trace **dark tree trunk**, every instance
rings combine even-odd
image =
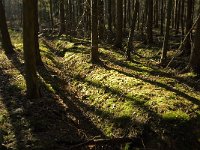
[[[187,0],[187,13],[186,28],[186,33],[188,33],[191,28],[193,23],[192,16],[193,12],[193,8],[194,0]],[[183,50],[183,55],[188,56],[190,55],[191,51],[191,44],[190,35],[188,39],[187,37],[187,40],[185,46]]]
[[[148,0],[148,13],[147,28],[147,44],[151,45],[153,42],[153,30],[152,32],[153,28],[152,30],[153,26],[153,0]]]
[[[65,19],[64,6],[64,0],[60,0],[59,8],[60,10],[59,9],[60,17],[60,30],[59,28],[60,32],[59,30],[59,35],[61,35],[65,33]]]
[[[52,32],[54,28],[54,24],[53,11],[53,5],[52,0],[49,1],[50,7],[50,17],[52,30]]]
[[[133,51],[133,42],[132,44],[133,41],[134,33],[136,25],[138,13],[139,11],[139,2],[140,1],[136,0],[134,12],[132,21],[131,32],[130,30],[129,36],[127,48],[127,60],[131,60],[131,51]]]
[[[172,0],[168,0],[167,13],[166,27],[164,40],[163,45],[161,58],[161,62],[163,65],[166,61],[167,56],[167,52],[169,48],[169,33],[171,18],[172,4]]]
[[[98,12],[99,24],[98,22],[99,26],[99,39],[103,40],[104,38],[105,28],[104,13],[104,4],[103,0],[98,0],[98,10],[99,14]]]
[[[116,38],[115,47],[120,48],[122,48],[123,32],[123,0],[117,0],[117,18],[116,33]]]
[[[111,33],[112,31],[112,5],[111,1],[113,0],[108,0],[108,29]]]
[[[191,67],[194,72],[198,74],[199,77],[200,75],[200,60],[199,62],[200,58],[200,17],[197,22],[196,32],[195,35],[194,48],[192,50],[190,59],[189,66]]]
[[[91,25],[92,29],[91,36],[92,43],[91,47],[92,45],[91,56],[91,62],[94,63],[98,63],[100,62],[98,48],[98,14],[97,7],[98,9],[97,3],[98,5],[97,0],[91,0]]]
[[[38,98],[40,97],[38,85],[38,80],[36,70],[36,65],[35,46],[35,26],[34,28],[35,22],[34,24],[35,16],[35,10],[34,6],[35,0],[23,0],[23,43],[25,66],[25,75],[27,92],[27,96],[30,98]]]
[[[13,47],[11,41],[10,36],[9,34],[7,25],[6,20],[5,12],[4,7],[2,1],[3,0],[0,0],[0,19],[1,17],[0,22],[0,27],[2,39],[2,46],[6,53],[9,54],[14,53]]]
[[[163,29],[164,17],[163,18],[164,12],[164,0],[161,0],[161,17],[159,18],[161,18],[160,22],[161,20],[160,27],[160,34],[163,35]]]
[[[184,20],[184,16],[185,10],[184,12],[185,6],[185,0],[182,0],[181,3],[182,3],[181,6],[181,16],[180,14],[181,22],[181,30],[183,36],[184,34],[184,27],[185,29]]]

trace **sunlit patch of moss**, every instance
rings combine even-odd
[[[63,49],[64,48],[68,49],[73,47],[74,45],[74,43],[63,40],[60,39],[60,40],[55,41],[55,44],[56,48],[59,48],[57,49],[62,48]]]
[[[43,42],[40,42],[40,47],[39,47],[41,52],[45,52],[45,53],[49,52],[49,50],[46,46],[46,44],[45,46]]]
[[[180,110],[175,110],[177,111],[168,111],[162,115],[163,119],[166,120],[175,120],[188,121],[190,118],[188,114]]]

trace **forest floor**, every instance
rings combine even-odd
[[[175,69],[171,68],[164,69],[159,66],[159,48],[155,46],[151,48],[146,47],[139,41],[135,42],[136,48],[138,54],[134,56],[132,62],[126,60],[122,51],[114,49],[109,45],[100,45],[100,52],[102,64],[96,65],[91,64],[89,60],[90,56],[90,48],[89,41],[65,37],[66,36],[58,37],[41,38],[40,45],[44,66],[38,68],[38,73],[40,81],[40,90],[43,97],[39,99],[30,100],[25,97],[24,63],[23,59],[21,34],[16,33],[12,33],[13,43],[16,49],[16,54],[8,56],[0,49],[0,145],[2,141],[1,136],[4,137],[3,145],[9,149],[28,150],[32,149],[57,150],[62,150],[67,149],[85,141],[97,139],[130,138],[139,138],[141,145],[132,145],[132,147],[139,147],[142,149],[186,149],[200,149],[200,81],[193,73],[180,74],[176,74]],[[108,142],[106,146],[100,147],[106,149],[128,149],[129,145],[109,145]],[[94,143],[84,149],[95,148]],[[176,61],[173,66],[185,63]],[[170,56],[175,52],[170,51]]]

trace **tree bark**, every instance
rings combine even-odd
[[[117,18],[116,33],[116,38],[115,47],[120,48],[122,48],[123,32],[123,0],[117,0]]]
[[[4,7],[2,1],[3,0],[0,0],[0,19],[1,17],[0,22],[0,27],[2,39],[2,46],[6,53],[9,54],[14,53],[13,47],[11,41],[10,36],[8,30],[8,25],[7,27],[5,12]]]
[[[98,14],[97,7],[98,9],[97,3],[98,5],[97,0],[91,0],[91,25],[92,29],[91,36],[92,43],[91,47],[92,45],[91,56],[91,61],[92,63],[96,63],[100,62],[98,48]]]
[[[189,65],[195,73],[197,73],[198,76],[200,76],[200,60],[199,62],[200,58],[200,17],[197,22],[196,32],[195,34],[194,47],[191,52],[190,60]]]
[[[171,18],[172,4],[172,0],[168,0],[167,13],[166,28],[164,39],[161,58],[161,62],[163,65],[166,61],[167,57],[167,52],[169,48],[169,34],[170,24]]]
[[[191,28],[193,23],[192,16],[193,12],[193,8],[194,0],[187,0],[187,13],[186,28],[186,33],[188,33],[188,32]],[[186,42],[185,46],[183,50],[183,54],[181,55],[188,56],[191,54],[191,44],[190,35]]]
[[[38,84],[38,80],[36,70],[36,65],[35,46],[35,26],[34,28],[35,22],[34,24],[35,16],[35,10],[34,6],[35,0],[23,0],[23,47],[24,51],[25,69],[25,76],[26,82],[27,94],[28,98],[38,98],[40,97]]]
[[[129,34],[129,36],[127,48],[127,60],[131,60],[131,51],[133,51],[133,42],[132,44],[133,41],[134,33],[136,25],[138,13],[139,11],[139,2],[140,1],[136,0],[134,11],[132,22],[131,30]]]
[[[64,6],[64,0],[60,0],[59,8],[60,10],[59,9],[60,17],[60,24],[59,35],[61,35],[65,33],[65,19]]]
[[[151,45],[153,42],[153,30],[152,32],[153,24],[153,0],[148,0],[148,13],[147,28],[147,44]]]

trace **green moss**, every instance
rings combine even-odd
[[[164,118],[162,119],[169,120],[177,120],[188,121],[190,118],[188,114],[180,110],[176,110],[178,111],[168,111],[164,113],[162,117]]]

